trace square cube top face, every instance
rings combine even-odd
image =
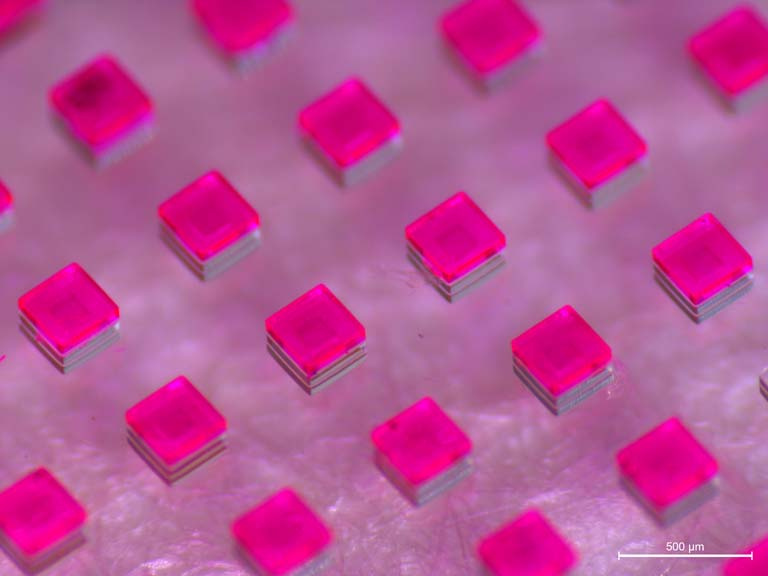
[[[622,449],[616,456],[619,471],[637,492],[658,509],[663,509],[678,501],[714,478],[718,471],[718,464],[714,457],[705,449],[677,418],[671,418]]]
[[[442,31],[447,40],[471,69],[481,76],[492,74],[511,62],[536,45],[542,37],[538,26],[522,8],[519,4],[511,0],[471,0],[461,3],[442,18]]]
[[[447,282],[451,282],[465,275],[481,265],[506,246],[506,238],[501,231],[470,198],[466,193],[460,192],[439,205],[406,227],[406,240],[422,255],[425,265],[437,276]]]
[[[551,393],[556,396],[572,388],[591,376],[607,368],[612,359],[612,352],[609,346],[571,306],[565,306],[557,311],[512,340],[511,347],[514,355],[537,380]]]
[[[705,29],[691,39],[689,49],[694,59],[712,81],[729,97],[737,96],[765,78],[768,73],[768,28],[762,18],[751,7],[739,7]]]
[[[54,109],[76,137],[83,141],[91,150],[97,152],[102,151],[144,121],[151,119],[153,107],[150,99],[112,56],[101,56],[77,71],[54,87],[50,94],[51,103]]]
[[[723,568],[723,576],[763,576],[768,573],[768,537],[767,537],[741,552],[744,553],[753,552],[753,558],[738,558],[728,561]]]
[[[308,377],[312,375],[343,357],[348,352],[365,342],[366,335],[365,328],[325,285],[321,283],[265,320],[266,328],[268,334]]]
[[[400,127],[397,119],[363,82],[355,77],[346,81],[331,92],[307,107],[300,113],[299,120],[300,128],[304,135],[312,140],[327,157],[340,169],[349,168],[400,134]]]
[[[698,305],[752,271],[753,263],[751,256],[715,217],[708,213],[700,217],[653,248],[652,255],[655,264],[689,301]]]
[[[119,320],[119,308],[106,293],[87,273],[79,264],[73,262],[19,298],[18,304],[20,311],[36,329],[59,353],[64,354],[93,337],[103,330]]]
[[[577,555],[540,512],[533,509],[525,512],[516,519],[481,541],[478,552],[482,561],[493,576],[563,576],[577,563]]]
[[[13,198],[10,192],[6,186],[0,181],[0,215],[13,208]]]
[[[224,434],[227,428],[226,420],[204,396],[184,377],[180,376],[142,400],[126,412],[126,423],[141,440],[169,467],[191,456]]]
[[[30,11],[42,3],[42,0],[0,0],[0,34],[13,26],[23,18]]]
[[[40,467],[0,493],[0,531],[25,557],[31,557],[44,552],[71,536],[82,527],[86,520],[87,514],[85,510],[69,493],[49,471]]]
[[[211,37],[226,52],[234,55],[252,49],[269,41],[274,34],[284,26],[292,21],[294,16],[291,6],[285,0],[193,0],[192,5],[194,11]]]
[[[372,440],[375,447],[410,484],[415,486],[428,481],[451,468],[455,464],[470,454],[472,447],[470,439],[431,398],[424,398],[379,426],[372,431]]]
[[[646,156],[647,148],[645,141],[622,116],[608,100],[599,100],[548,133],[546,139],[550,150],[577,181],[583,185],[586,190],[592,190],[605,183]]]
[[[213,171],[203,176],[161,204],[157,211],[162,221],[199,260],[204,261],[216,255],[244,236],[259,227],[259,215],[251,206],[219,172]]]
[[[289,574],[317,558],[328,548],[332,540],[332,534],[322,521],[292,489],[283,489],[260,504],[235,521],[232,527],[234,537],[245,554],[261,571],[269,576],[275,576]]]

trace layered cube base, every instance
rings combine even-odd
[[[657,506],[640,492],[632,482],[623,477],[621,479],[621,486],[644,507],[659,524],[665,526],[675,523],[696,510],[718,494],[720,482],[719,477],[715,477],[672,504],[664,507]]]
[[[50,548],[38,554],[31,556],[27,556],[22,552],[9,540],[0,532],[0,545],[9,557],[21,570],[27,574],[37,574],[42,572],[81,546],[85,544],[86,540],[85,536],[82,530],[77,530]]]
[[[768,368],[761,373],[759,380],[759,385],[761,393],[766,400],[768,400]]]
[[[288,572],[284,572],[278,573],[264,569],[250,557],[246,549],[239,545],[236,545],[237,552],[256,576],[318,576],[326,571],[331,563],[331,551],[326,551],[321,553],[316,557],[305,564]]]
[[[226,52],[224,55],[234,67],[239,74],[247,74],[257,69],[267,60],[282,50],[294,34],[294,27],[292,23],[286,23],[276,30],[269,39],[258,43],[247,49],[230,52]]]

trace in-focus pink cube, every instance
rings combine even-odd
[[[482,540],[478,548],[478,554],[488,572],[494,576],[564,576],[578,563],[577,555],[568,543],[538,510],[530,509],[511,522]]]
[[[515,371],[532,392],[555,414],[561,414],[571,409],[613,380],[612,352],[610,347],[572,307],[567,305],[561,308],[511,341]]]
[[[503,233],[472,200],[465,192],[459,192],[406,227],[408,257],[447,300],[453,301],[500,269],[504,262],[502,253],[506,245],[506,239]]]
[[[452,487],[472,471],[471,458],[472,445],[470,439],[449,417],[432,398],[426,397],[375,428],[371,435],[375,450],[375,461],[382,472],[400,491],[416,505],[422,505]]]
[[[729,560],[723,567],[723,576],[765,576],[768,572],[768,535],[762,540],[743,550],[739,553],[746,554],[752,553],[752,558],[737,558]]]
[[[548,133],[546,138],[552,160],[559,171],[584,203],[591,208],[597,208],[635,186],[642,176],[647,155],[647,147],[644,140],[608,100],[598,100]]]
[[[13,197],[9,189],[0,181],[0,232],[7,230],[13,222],[14,216],[14,202]]]
[[[401,130],[398,120],[361,80],[353,78],[346,81],[329,93],[305,108],[299,115],[299,127],[306,143],[323,164],[341,184],[347,186],[358,182],[393,159],[402,144]]]
[[[706,213],[653,248],[652,253],[656,279],[682,309],[696,322],[703,321],[746,293],[752,286],[753,261],[750,255],[742,246],[712,214]]]
[[[199,20],[219,49],[239,67],[245,69],[259,62],[283,41],[294,20],[294,14],[291,5],[284,0],[192,0],[192,8]]]
[[[717,494],[718,463],[715,459],[684,426],[678,418],[671,418],[619,451],[616,458],[622,480],[631,493],[663,524],[668,524],[684,516]]]
[[[268,351],[307,393],[312,394],[327,386],[363,361],[366,353],[366,332],[364,327],[356,318],[324,284],[319,284],[265,320]]]
[[[48,470],[40,467],[0,493],[0,538],[3,547],[14,562],[27,573],[37,572],[49,566],[85,542],[82,530],[87,518],[86,510]]]
[[[292,489],[286,488],[275,494],[236,520],[232,526],[232,531],[239,549],[260,576],[313,576],[323,571],[329,562],[328,552],[333,539],[331,531],[322,521]]]
[[[157,474],[169,484],[175,482],[223,452],[225,448],[226,420],[206,398],[182,375],[141,400],[126,412],[126,422],[129,442]]]
[[[14,27],[29,16],[43,4],[42,0],[0,0],[0,35]]]
[[[260,226],[259,215],[251,206],[219,172],[213,171],[201,177],[161,204],[158,209],[161,226],[161,236],[195,274],[205,280],[213,278],[232,266],[258,247],[260,240]]]
[[[487,88],[492,88],[505,79],[532,55],[538,52],[541,45],[541,33],[537,25],[517,1],[509,0],[467,0],[456,6],[442,18],[441,24],[443,36],[475,79]]]
[[[153,104],[142,89],[112,56],[104,55],[92,61],[56,85],[50,92],[50,101],[54,111],[78,142],[99,166],[106,166],[121,158],[151,138],[153,125]]]
[[[689,51],[697,64],[725,102],[735,108],[741,108],[764,96],[768,89],[768,85],[765,81],[768,70],[768,26],[758,13],[750,6],[741,6],[734,9],[693,37],[689,43]]]
[[[79,264],[73,262],[19,298],[18,302],[21,329],[53,363],[62,372],[68,372],[114,343],[119,338],[119,308],[106,293]]]

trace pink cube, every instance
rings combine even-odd
[[[87,517],[85,509],[48,470],[40,467],[0,493],[0,538],[3,547],[12,560],[27,573],[37,572],[49,566],[85,542],[82,530]]]
[[[558,170],[583,202],[592,209],[603,205],[637,184],[643,174],[647,151],[646,143],[608,100],[598,100],[548,133],[546,138],[552,160]]]
[[[511,341],[515,372],[553,414],[561,414],[571,409],[612,381],[614,377],[611,348],[571,306],[564,306]]]
[[[236,520],[232,526],[232,532],[241,552],[260,576],[313,576],[324,570],[329,560],[329,551],[333,538],[331,532],[322,521],[293,490],[286,488],[275,494]]]
[[[141,88],[112,56],[103,54],[56,85],[50,92],[50,101],[55,113],[78,142],[98,165],[103,167],[121,158],[150,139],[153,125],[153,104]]]
[[[14,216],[14,201],[10,190],[0,181],[0,232],[7,230],[13,222]]]
[[[265,320],[268,351],[309,395],[317,392],[348,372],[364,360],[366,353],[366,335],[365,328],[325,285],[321,283]]]
[[[503,251],[506,245],[506,239],[503,233],[472,200],[465,192],[459,192],[406,227],[407,250],[409,258],[415,265],[448,301],[453,301],[499,270],[504,264]]]
[[[689,50],[693,58],[711,84],[726,103],[736,109],[741,108],[764,96],[768,87],[765,79],[768,74],[768,26],[756,11],[748,6],[741,6],[734,9],[693,37],[689,43]]]
[[[682,309],[697,323],[710,317],[744,294],[751,288],[753,263],[751,256],[717,219],[712,214],[706,213],[653,248],[652,253],[656,279]]]
[[[355,184],[393,159],[402,145],[401,131],[398,120],[361,80],[353,78],[346,81],[329,93],[305,108],[299,115],[299,126],[305,142],[321,162],[343,186]]]
[[[441,24],[443,36],[458,56],[466,69],[486,88],[495,87],[508,77],[540,49],[542,35],[537,25],[521,6],[513,0],[466,0],[443,16]]]
[[[416,505],[422,505],[452,487],[472,471],[471,458],[472,445],[469,438],[431,398],[427,397],[419,401],[374,429],[371,434],[375,450],[375,462],[382,472],[402,493]]]
[[[203,27],[219,49],[241,69],[246,69],[259,62],[283,41],[294,20],[293,8],[284,0],[192,0],[192,8]]]
[[[19,298],[18,302],[21,329],[61,372],[66,373],[88,360],[115,342],[119,336],[119,308],[106,293],[86,272],[79,264],[73,262]]]
[[[42,5],[42,0],[0,0],[0,34],[3,34],[24,20]]]
[[[259,215],[251,206],[219,172],[213,171],[204,175],[161,204],[158,209],[162,237],[192,271],[203,280],[211,279],[235,264],[256,248],[260,242],[260,226]]]
[[[488,572],[494,576],[562,576],[569,572],[577,563],[577,555],[568,543],[538,510],[530,509],[511,522],[482,540],[478,548],[480,558]]]
[[[737,558],[729,560],[723,567],[723,576],[765,576],[768,572],[768,536],[741,552],[744,554],[748,554],[752,553],[752,558]]]
[[[663,524],[668,524],[686,515],[717,494],[718,463],[715,459],[684,426],[678,418],[670,418],[618,452],[616,459],[623,483],[634,496]]]

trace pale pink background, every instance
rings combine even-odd
[[[452,0],[295,0],[300,24],[285,48],[247,78],[238,77],[207,44],[182,0],[51,0],[43,17],[0,45],[0,176],[17,195],[17,226],[0,239],[0,352],[9,356],[0,366],[0,485],[6,486],[34,466],[45,465],[61,478],[89,510],[88,544],[46,572],[52,576],[241,576],[248,572],[233,553],[228,526],[235,516],[285,484],[295,486],[333,527],[338,541],[330,576],[467,576],[481,573],[474,551],[478,539],[528,506],[540,506],[581,553],[577,575],[713,575],[720,572],[717,560],[616,560],[617,552],[661,552],[669,539],[703,543],[707,552],[733,552],[767,532],[768,407],[757,390],[757,375],[768,359],[766,190],[768,105],[737,115],[727,114],[693,71],[684,48],[688,36],[735,4],[727,0],[529,0],[527,4],[547,34],[543,59],[490,97],[474,90],[442,50],[435,24]],[[158,131],[151,145],[105,172],[94,171],[50,120],[45,93],[54,82],[103,50],[114,53],[134,73],[156,101]],[[351,74],[361,75],[398,114],[404,126],[405,150],[394,163],[351,191],[340,191],[298,143],[294,121],[300,108]],[[544,135],[551,127],[601,95],[612,99],[649,141],[651,172],[642,186],[601,212],[590,213],[568,192],[546,162]],[[262,214],[264,242],[259,251],[214,282],[202,285],[157,238],[156,205],[211,167],[222,170]],[[575,306],[614,347],[620,381],[568,415],[555,419],[513,376],[509,339],[566,302]],[[661,529],[618,486],[612,458],[618,448],[672,414],[679,414],[722,463],[723,489],[719,498],[671,528]],[[426,394],[434,396],[475,441],[476,472],[455,490],[421,509],[413,509],[373,467],[368,433],[372,426]],[[16,298],[72,259],[84,265],[122,307],[121,343],[68,376],[61,376],[17,330]],[[361,367],[315,398],[306,397],[265,351],[263,318],[321,280],[329,285],[368,328],[369,357]],[[451,306],[422,280],[405,258],[403,230],[407,223],[460,188],[469,192],[508,235],[508,265],[497,278]],[[756,262],[755,288],[749,295],[700,327],[692,324],[652,280],[650,247],[703,212],[712,210],[750,251]],[[230,420],[230,452],[171,489],[164,485],[128,446],[122,423],[126,408],[181,372],[198,385]],[[0,554],[0,575],[18,571]],[[768,0],[755,3],[768,15]]]

